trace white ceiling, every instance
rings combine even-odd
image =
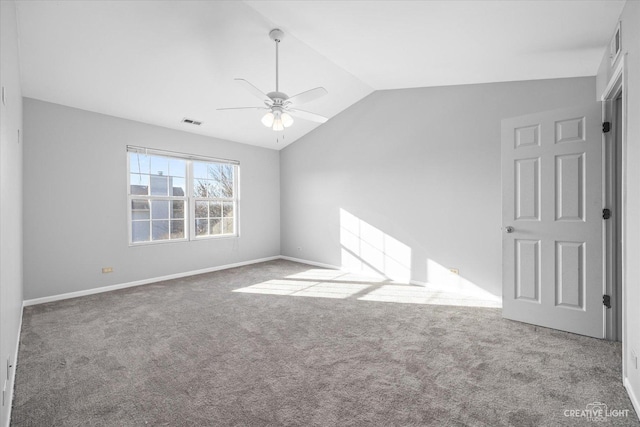
[[[330,94],[302,108],[331,118],[374,90],[594,75],[624,4],[624,0],[580,1],[375,1],[21,1],[17,2],[23,96],[143,122],[280,150],[319,125],[299,118],[276,143],[276,133],[260,124],[260,111],[216,111],[216,108],[262,105],[232,80],[243,77],[267,93],[275,89],[274,43],[267,33],[278,26],[287,33],[280,46],[280,90],[292,95],[322,85]],[[183,117],[204,121],[200,128],[180,123]]]

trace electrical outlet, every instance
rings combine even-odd
[[[102,273],[104,274],[108,273],[112,273],[113,272],[113,268],[111,267],[105,267],[103,268],[102,269]]]
[[[6,380],[10,380],[10,373],[12,366],[10,357],[8,357],[6,361]]]
[[[459,275],[459,269],[455,268],[451,268],[449,269],[451,273],[458,275]]]

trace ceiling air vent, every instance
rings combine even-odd
[[[200,126],[202,123],[203,122],[187,118],[183,118],[182,121],[184,123],[191,124],[196,126]]]
[[[613,37],[610,43],[610,49],[611,65],[613,65],[619,57],[621,49],[621,42],[620,21],[617,26]]]

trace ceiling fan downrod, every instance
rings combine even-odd
[[[275,92],[279,92],[279,53],[278,49],[279,43],[282,39],[284,35],[283,31],[279,29],[272,29],[269,34],[270,38],[275,41],[276,57],[276,88]]]

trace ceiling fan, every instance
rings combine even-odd
[[[260,99],[264,103],[265,107],[243,107],[221,108],[217,110],[240,110],[247,109],[268,110],[261,120],[264,125],[271,128],[275,131],[281,131],[293,124],[293,116],[320,123],[327,122],[327,118],[317,114],[298,109],[298,106],[315,100],[327,94],[327,90],[323,87],[319,87],[303,92],[291,97],[284,93],[279,91],[278,70],[278,46],[285,33],[279,29],[274,29],[270,31],[269,36],[275,42],[276,48],[276,87],[274,92],[270,92],[266,94],[246,80],[238,78],[234,79],[253,95]]]

